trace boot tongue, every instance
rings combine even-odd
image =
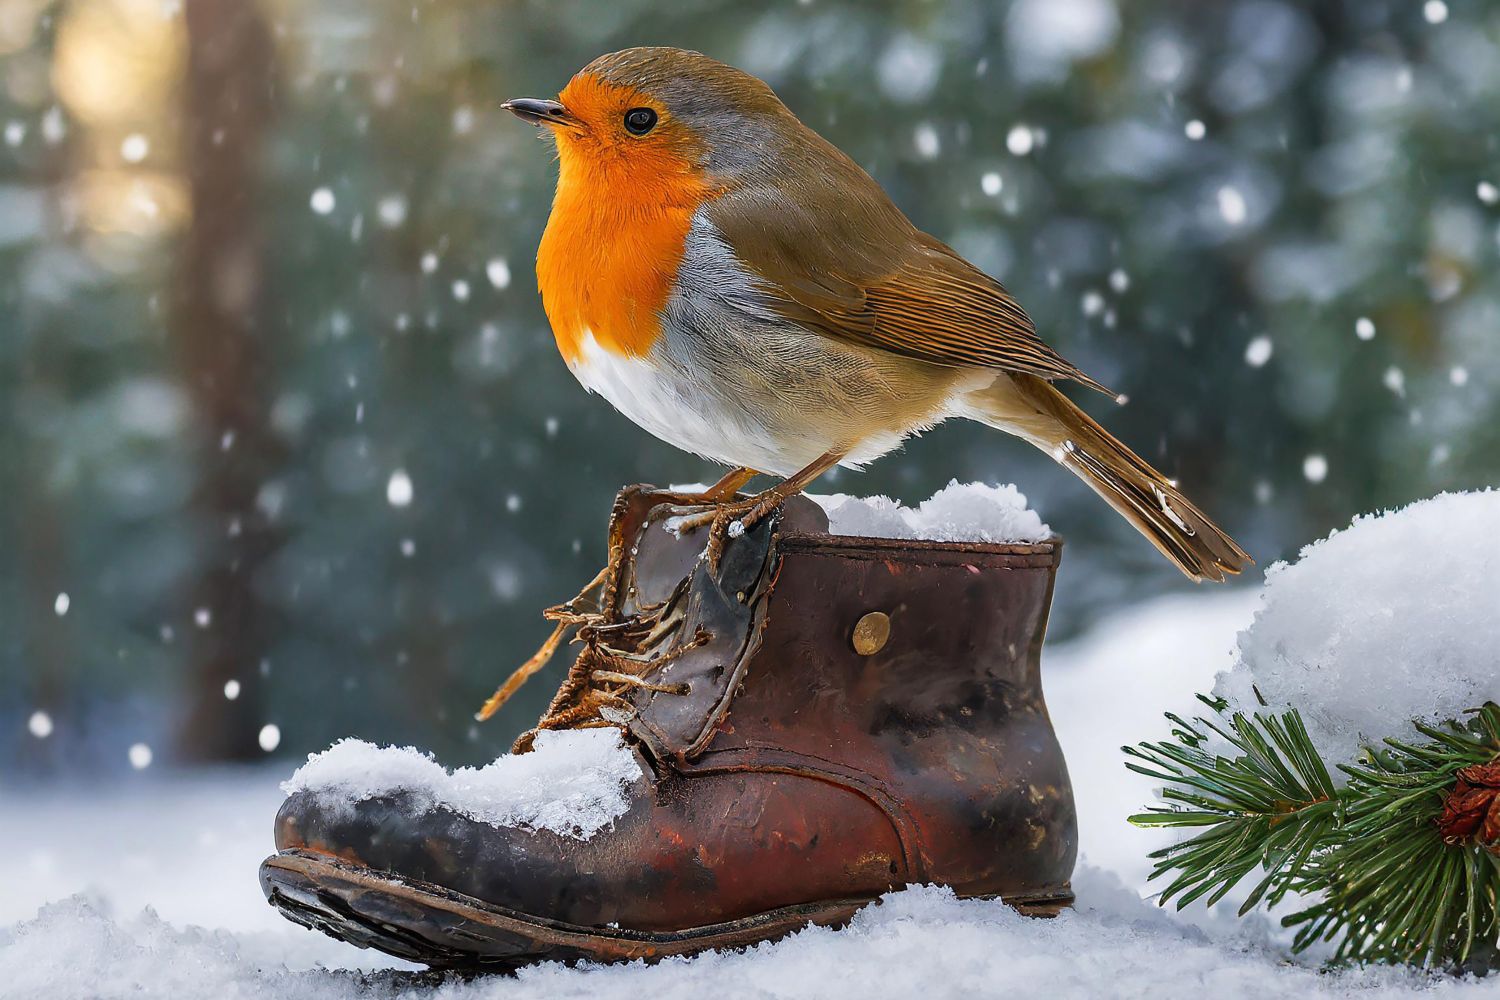
[[[626,577],[624,615],[634,615],[671,600],[680,623],[658,653],[666,662],[650,673],[653,683],[676,690],[633,689],[623,695],[629,706],[608,706],[599,713],[607,720],[625,727],[661,759],[694,757],[708,742],[739,683],[747,653],[752,650],[764,613],[762,598],[773,578],[777,557],[773,540],[778,533],[827,532],[827,516],[816,503],[796,496],[740,536],[727,538],[716,567],[700,556],[708,536],[706,527],[679,537],[664,529],[663,522],[682,511],[667,507],[654,511],[640,531]]]
[[[679,536],[668,528],[668,522],[685,513],[700,509],[662,505],[651,511],[636,537],[625,578],[626,590],[620,613],[627,616],[668,601],[682,581],[694,573],[707,541],[707,528],[699,529]],[[786,500],[781,507],[741,538],[727,538],[715,580],[726,581],[758,573],[758,566],[765,561],[767,544],[774,533],[828,533],[828,516],[818,504],[799,495]],[[742,544],[749,536],[757,536],[765,541]],[[753,567],[739,566],[738,562],[748,559]],[[759,530],[769,524],[769,530]]]

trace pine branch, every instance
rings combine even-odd
[[[1161,805],[1129,818],[1137,826],[1200,829],[1193,837],[1153,853],[1152,879],[1172,877],[1158,898],[1162,906],[1175,897],[1179,909],[1199,899],[1211,906],[1252,873],[1262,873],[1239,911],[1242,915],[1263,902],[1272,908],[1291,894],[1316,897],[1316,902],[1282,919],[1285,926],[1298,927],[1293,946],[1298,952],[1320,941],[1335,942],[1334,961],[1389,961],[1440,966],[1464,963],[1480,951],[1493,955],[1500,925],[1500,856],[1471,837],[1446,842],[1437,824],[1460,771],[1494,761],[1500,753],[1500,707],[1486,704],[1468,723],[1417,727],[1424,742],[1386,741],[1355,764],[1340,764],[1346,783],[1337,785],[1296,712],[1227,715],[1225,702],[1201,698],[1219,716],[1216,721],[1169,716],[1174,739],[1125,748],[1128,768],[1162,782]]]
[[[1194,720],[1239,752],[1234,758],[1202,750],[1209,737],[1178,717],[1169,714],[1178,740],[1123,748],[1125,753],[1152,766],[1127,763],[1127,768],[1168,783],[1161,793],[1164,801],[1177,805],[1160,806],[1129,818],[1131,823],[1145,827],[1209,826],[1205,833],[1153,853],[1152,880],[1177,870],[1178,875],[1158,897],[1163,905],[1179,894],[1179,909],[1206,895],[1206,905],[1214,904],[1251,872],[1265,868],[1266,874],[1239,911],[1245,914],[1264,898],[1274,904],[1288,891],[1283,884],[1298,876],[1311,857],[1313,848],[1336,826],[1338,806],[1334,781],[1314,749],[1297,712],[1289,712],[1280,718],[1237,713],[1230,717],[1227,729],[1205,719]],[[1223,714],[1223,704],[1204,698],[1205,703]]]

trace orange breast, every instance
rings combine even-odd
[[[579,359],[583,337],[591,332],[599,347],[631,358],[645,355],[661,333],[659,316],[670,296],[693,216],[712,191],[698,171],[670,149],[605,147],[592,140],[559,135],[559,181],[552,212],[538,252],[537,273],[543,301],[561,353],[570,364]]]

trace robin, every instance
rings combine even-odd
[[[975,420],[1027,440],[1073,471],[1191,579],[1220,581],[1251,563],[1246,553],[1164,477],[1074,404],[1053,383],[1070,381],[1108,392],[1041,340],[1027,314],[1004,287],[911,223],[866,172],[797,118],[762,80],[696,52],[645,46],[601,56],[575,75],[556,100],[514,99],[502,106],[556,139],[558,186],[536,262],[539,288],[561,354],[577,379],[643,428],[674,446],[733,468],[721,481],[693,499],[715,506],[717,520],[734,536],[835,465],[859,467],[897,448],[904,439],[955,416]],[[746,500],[737,493],[758,472],[783,478],[780,483]]]

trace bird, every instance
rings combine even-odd
[[[1027,313],[1004,286],[912,223],[869,174],[795,115],[761,79],[698,52],[654,45],[600,55],[574,75],[555,99],[516,98],[501,105],[556,143],[556,190],[535,263],[538,287],[560,354],[577,380],[639,426],[673,446],[731,468],[719,482],[691,497],[716,509],[715,522],[736,535],[836,465],[860,468],[942,421],[963,417],[1022,438],[1077,475],[1187,576],[1196,581],[1221,581],[1250,565],[1250,557],[1171,482],[1087,414],[1058,388],[1067,382],[1113,395],[1042,340]],[[759,473],[781,481],[746,500],[739,490]]]

